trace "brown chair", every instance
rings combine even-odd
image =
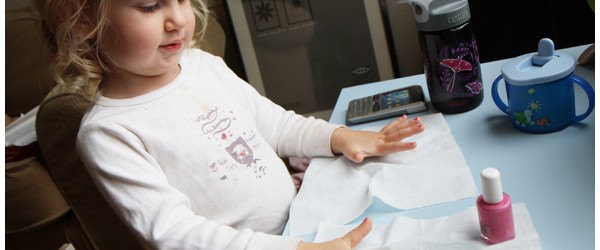
[[[68,241],[64,233],[65,225],[75,218],[67,202],[51,177],[40,154],[34,150],[29,154],[10,159],[7,157],[5,163],[5,249],[58,249]],[[26,7],[21,9],[6,11],[6,41],[5,113],[12,117],[18,117],[21,113],[26,113],[41,103],[44,98],[55,85],[47,71],[52,55],[50,48],[45,44],[41,29],[41,22],[33,13],[31,8]]]

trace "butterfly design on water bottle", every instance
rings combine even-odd
[[[474,68],[473,67],[471,63],[465,60],[461,59],[443,59],[440,63],[441,65],[446,67],[450,69],[452,72],[452,76],[449,82],[446,86],[446,90],[449,92],[452,92],[454,88],[454,83],[456,76],[458,72],[466,71],[470,71]]]

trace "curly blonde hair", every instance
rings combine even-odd
[[[102,47],[100,42],[107,29],[110,25],[108,20],[110,7],[110,0],[34,0],[34,7],[41,18],[44,33],[55,55],[50,69],[54,79],[63,91],[77,94],[90,101],[95,101],[100,91],[99,87],[104,74],[108,69],[102,55]],[[200,33],[198,37],[202,37],[207,25],[209,12],[203,0],[190,0],[200,28]]]

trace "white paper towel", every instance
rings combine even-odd
[[[371,231],[355,249],[360,250],[427,249],[458,249],[462,250],[479,249],[541,249],[541,243],[532,223],[524,203],[513,204],[513,214],[515,229],[515,238],[511,240],[492,245],[487,245],[480,236],[477,208],[474,206],[453,215],[426,220],[418,220],[403,216],[398,216],[388,225],[374,225]],[[314,242],[322,242],[341,237],[357,226],[355,225],[336,225],[320,223]]]
[[[305,175],[304,181],[298,194],[291,204],[289,224],[289,234],[294,237],[316,232],[319,223],[345,224],[360,216],[372,203],[372,197],[376,196],[389,205],[402,210],[412,209],[476,196],[478,194],[469,168],[442,115],[438,113],[422,117],[422,123],[426,125],[426,131],[405,140],[417,142],[417,149],[390,154],[384,157],[367,158],[362,164],[355,164],[344,157],[332,158],[317,158],[313,159]],[[368,129],[377,132],[380,127]]]

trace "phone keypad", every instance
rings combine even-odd
[[[348,118],[352,118],[368,114],[373,111],[373,103],[371,98],[373,98],[370,96],[354,100],[350,102],[349,107]]]

